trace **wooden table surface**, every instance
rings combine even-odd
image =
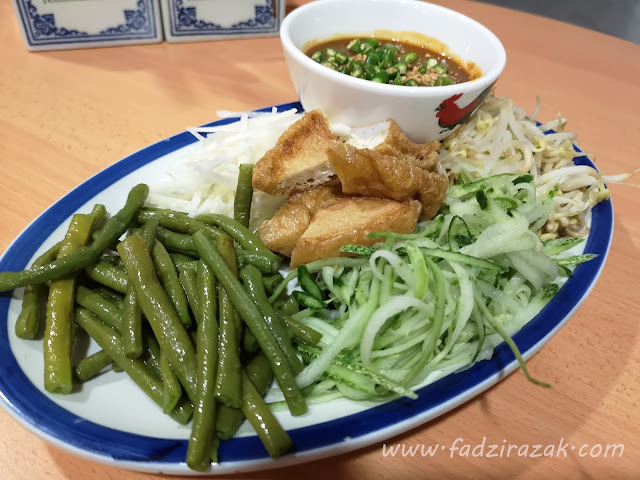
[[[128,154],[191,126],[213,121],[216,109],[245,110],[295,100],[278,38],[187,44],[168,44],[28,54],[22,42],[10,2],[3,1],[0,12],[0,253],[42,211],[82,181]],[[496,458],[437,455],[432,458],[383,458],[380,444],[351,453],[305,465],[243,475],[239,478],[467,478],[640,478],[640,287],[640,190],[617,185],[611,186],[616,218],[613,244],[604,271],[594,290],[572,319],[528,364],[535,375],[555,385],[549,390],[534,386],[517,372],[486,392],[448,414],[390,441],[418,445],[450,445],[459,437],[467,444],[498,443],[556,445],[565,441],[577,447],[564,458]],[[525,14],[462,0],[449,0],[447,6],[475,18],[496,33],[505,46],[509,62],[496,90],[531,111],[539,94],[544,104],[538,119],[549,120],[560,112],[569,119],[568,129],[579,133],[581,145],[604,171],[614,173],[638,169],[640,146],[640,46],[587,30]],[[141,479],[155,476],[125,471],[80,459],[41,440],[0,409],[0,479]],[[577,450],[582,445],[624,444],[622,457],[579,457]]]

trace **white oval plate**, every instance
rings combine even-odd
[[[53,395],[46,392],[43,385],[42,342],[21,340],[15,336],[14,327],[20,308],[22,289],[0,295],[0,389],[3,407],[24,426],[54,444],[84,458],[128,469],[171,474],[196,474],[184,464],[190,427],[180,426],[169,418],[124,375],[109,371],[88,382],[71,395]],[[414,401],[403,398],[381,404],[343,400],[311,406],[307,414],[293,418],[286,411],[276,414],[292,438],[296,450],[275,460],[269,458],[256,435],[244,425],[237,436],[220,447],[220,463],[212,466],[210,474],[217,474],[273,468],[331,456],[379,442],[422,424],[454,408],[482,392],[517,368],[517,363],[508,347],[503,343],[496,348],[492,359],[479,362],[465,371],[447,376],[417,390],[419,398]],[[193,148],[196,138],[185,132],[150,146],[122,160],[83,183],[49,208],[20,234],[0,259],[0,271],[24,269],[36,257],[62,237],[72,214],[79,211],[88,212],[95,203],[104,203],[112,213],[121,207],[129,190],[138,182],[152,183],[159,178],[175,158]],[[613,226],[612,202],[606,200],[592,210],[591,230],[583,250],[600,256],[580,267],[547,306],[515,335],[514,339],[525,359],[537,352],[565,323],[591,291],[604,264],[611,241]],[[97,350],[96,345],[80,336],[83,353]],[[277,106],[278,112],[301,107],[298,102]],[[575,163],[593,165],[587,157],[579,157]],[[238,119],[224,119],[210,125],[230,123]]]

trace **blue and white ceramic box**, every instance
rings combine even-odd
[[[163,37],[159,0],[13,0],[24,40],[29,50],[49,50],[83,48],[161,42]]]
[[[165,37],[168,42],[180,42],[218,40],[262,36],[274,36],[278,34],[281,22],[285,14],[285,0],[161,0]]]

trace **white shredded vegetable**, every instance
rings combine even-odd
[[[193,216],[203,213],[212,212],[233,216],[233,204],[240,163],[256,163],[269,149],[273,148],[281,134],[293,123],[301,117],[294,109],[283,112],[217,112],[222,117],[240,116],[240,120],[226,125],[211,127],[192,128],[187,130],[200,140],[195,147],[175,161],[163,180],[151,186],[148,204],[152,206],[177,210]],[[282,203],[282,199],[255,191],[253,202],[251,224],[254,228],[263,220],[272,216]]]

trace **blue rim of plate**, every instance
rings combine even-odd
[[[249,470],[277,467],[360,448],[396,435],[436,417],[485,390],[516,368],[515,358],[507,345],[503,343],[496,348],[492,359],[479,362],[465,371],[449,375],[434,383],[418,390],[418,400],[397,399],[349,416],[289,431],[295,447],[295,452],[274,461],[269,459],[257,436],[234,438],[221,444],[219,453],[220,461],[209,473]],[[138,470],[183,472],[188,441],[149,437],[116,430],[87,421],[57,405],[33,385],[20,368],[10,347],[8,332],[8,312],[12,292],[0,294],[0,394],[2,405],[10,414],[31,431],[76,454],[93,460]],[[154,160],[197,141],[189,132],[183,132],[132,154],[95,175],[63,197],[31,223],[9,247],[0,259],[0,271],[23,269],[41,244],[58,226],[81,206],[115,182]],[[611,201],[607,200],[593,208],[591,229],[584,252],[599,254],[597,258],[578,267],[576,272],[537,316],[524,326],[513,338],[525,358],[531,357],[568,320],[592,289],[604,265],[611,242],[613,230],[613,210]],[[299,101],[275,106],[278,112],[294,109],[303,111]],[[574,159],[576,164],[596,167],[585,155]],[[235,122],[238,118],[226,118],[207,125],[217,126]],[[274,107],[267,107],[256,111],[268,112]]]

